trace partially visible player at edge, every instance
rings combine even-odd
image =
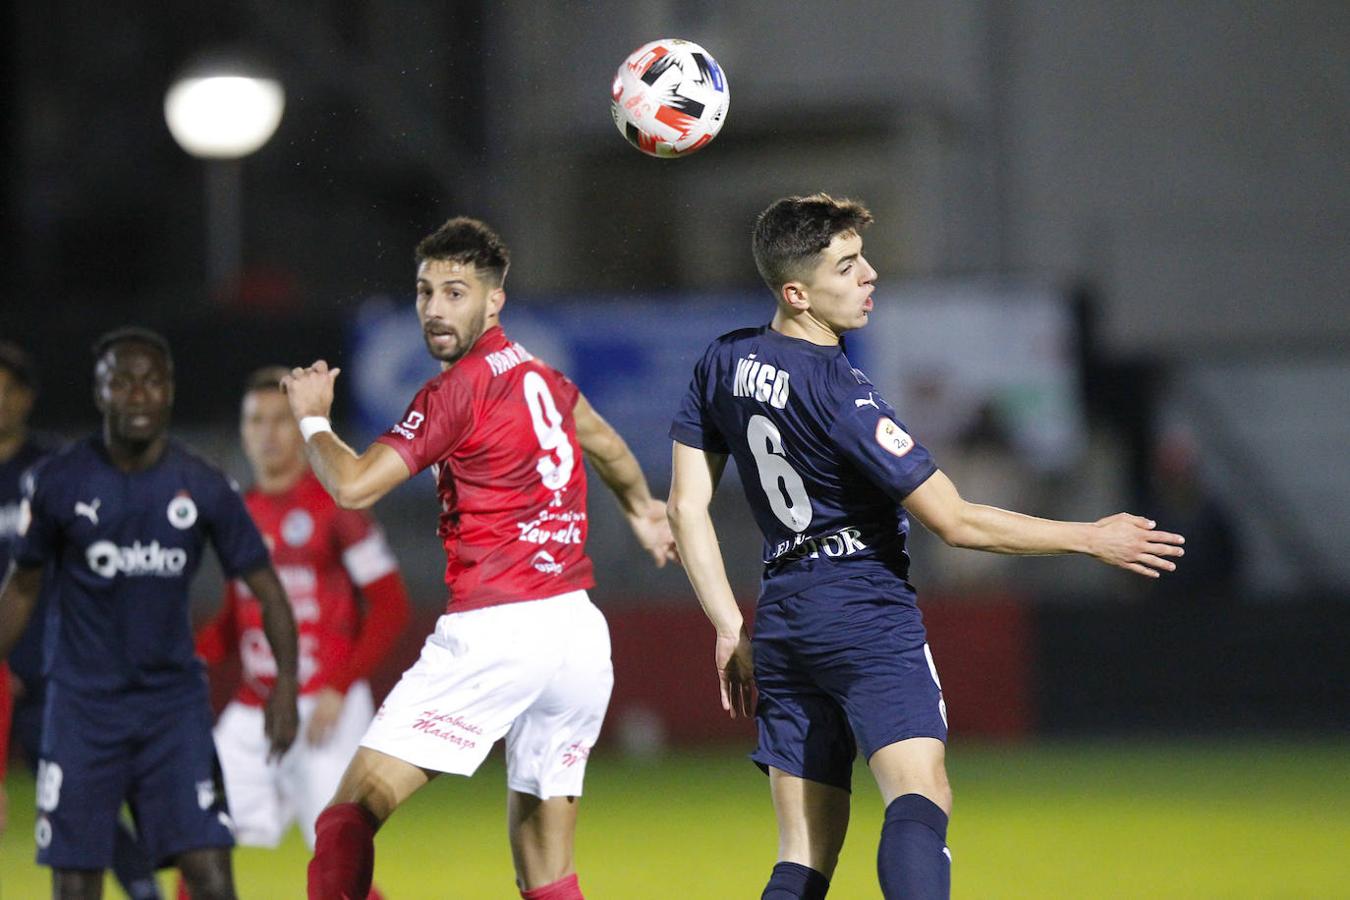
[[[572,382],[507,338],[499,324],[510,252],[496,233],[479,220],[452,218],[417,246],[416,308],[428,351],[444,369],[417,393],[401,421],[359,455],[333,433],[328,418],[337,371],[319,361],[282,382],[302,428],[312,469],[341,507],[367,507],[417,472],[432,466],[441,505],[439,532],[446,550],[449,604],[416,662],[385,700],[328,809],[318,818],[316,854],[309,867],[310,898],[363,898],[372,876],[375,831],[407,797],[441,772],[472,775],[497,739],[506,737],[509,835],[518,889],[529,900],[581,899],[573,858],[573,841],[586,761],[601,726],[613,681],[607,625],[585,592],[595,582],[584,544],[587,532],[585,456],[617,498],[640,544],[662,565],[675,553],[662,502],[652,499],[640,467],[620,436],[594,411]]]
[[[777,300],[770,325],[733,331],[713,341],[695,368],[691,385],[673,424],[673,475],[669,512],[680,555],[701,604],[716,628],[715,660],[725,710],[749,716],[756,686],[758,745],[751,758],[768,773],[779,832],[779,857],[762,897],[768,900],[824,897],[846,834],[852,761],[861,748],[887,806],[878,855],[878,878],[886,898],[946,898],[950,891],[950,854],[944,844],[952,796],[945,771],[946,710],[912,586],[907,581],[907,511],[951,546],[1025,555],[1080,553],[1148,577],[1174,569],[1183,537],[1156,530],[1153,521],[1122,513],[1087,524],[1040,519],[965,501],[863,373],[850,366],[840,337],[867,324],[876,274],[863,255],[861,231],[873,218],[861,204],[820,195],[779,199],[759,215],[752,237],[756,265]],[[764,536],[764,569],[752,644],[728,582],[708,508],[729,454],[735,457],[750,507]]]
[[[219,784],[206,685],[189,629],[188,588],[209,541],[228,576],[243,578],[264,606],[265,630],[280,671],[265,717],[273,753],[283,753],[296,735],[295,628],[290,609],[265,547],[233,485],[220,472],[167,436],[174,395],[173,360],[166,340],[147,329],[125,328],[103,335],[95,345],[95,402],[103,417],[103,431],[41,461],[23,502],[11,568],[0,594],[0,657],[7,656],[32,612],[47,564],[55,633],[37,785],[37,862],[52,867],[55,898],[98,898],[113,851],[114,824],[124,801],[130,806],[143,844],[157,866],[176,865],[197,899],[235,897],[230,858],[231,824]]]
[[[278,763],[269,762],[263,708],[276,676],[276,663],[263,636],[261,606],[241,580],[229,581],[221,611],[197,633],[197,653],[211,666],[238,652],[243,675],[235,693],[216,724],[215,737],[239,845],[276,847],[292,821],[297,822],[310,849],[314,848],[314,823],[335,790],[374,713],[368,675],[390,650],[409,618],[407,592],[395,558],[378,523],[366,512],[340,509],[308,468],[303,440],[279,383],[290,371],[274,365],[253,372],[246,383],[240,410],[240,439],[255,482],[243,498],[271,553],[271,558],[289,598],[299,631],[300,738]]]
[[[27,422],[35,401],[36,387],[32,362],[28,354],[12,342],[0,341],[0,578],[9,567],[12,546],[17,537],[23,478],[33,465],[53,450],[30,432]],[[43,624],[40,618],[46,604],[39,603],[32,621],[25,630],[20,643],[7,659],[8,665],[0,664],[0,835],[6,827],[7,800],[3,781],[8,758],[11,726],[15,741],[28,755],[30,735],[39,733],[42,701],[41,656]]]
[[[16,344],[0,340],[0,579],[9,568],[12,547],[16,538],[25,478],[38,461],[55,450],[58,443],[38,437],[26,425],[39,388],[31,357]],[[10,671],[12,717],[8,723],[0,712],[0,782],[8,753],[6,730],[34,774],[39,764],[46,693],[43,661],[48,605],[44,591],[40,591],[29,621],[6,660]],[[121,815],[117,818],[111,869],[121,888],[134,900],[157,900],[161,897],[150,861],[132,826]],[[0,784],[0,833],[4,830],[4,787]],[[6,667],[0,664],[0,681]]]

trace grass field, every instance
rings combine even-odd
[[[950,835],[955,898],[1350,898],[1350,745],[1322,743],[1046,744],[1007,748],[959,746],[949,759],[957,806]],[[631,762],[599,755],[592,761],[578,840],[578,865],[586,895],[604,900],[722,900],[758,897],[773,861],[775,839],[765,780],[739,753],[729,752],[673,755],[658,762]],[[446,777],[430,784],[394,817],[377,839],[377,882],[390,898],[515,898],[504,832],[504,775],[497,761],[472,780]],[[32,783],[20,767],[11,784],[11,828],[0,841],[0,898],[26,900],[49,895],[49,875],[32,864]],[[831,898],[877,898],[873,855],[883,810],[865,771],[859,768],[852,831],[830,893]],[[294,831],[279,851],[239,850],[234,861],[242,898],[303,898],[307,850]],[[120,896],[111,882],[106,897]]]

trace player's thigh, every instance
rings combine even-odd
[[[280,769],[269,760],[270,745],[264,732],[264,709],[232,701],[222,713],[213,734],[223,775],[227,800],[238,843],[247,846],[276,847],[292,815],[279,784]]]
[[[850,793],[840,787],[797,777],[776,768],[769,769],[771,791],[779,835],[778,860],[806,865],[830,877],[833,873],[848,830],[850,807]]]
[[[101,870],[112,866],[117,818],[132,781],[131,757],[134,743],[126,721],[106,702],[91,701],[55,687],[49,692],[47,718],[36,776],[36,810],[35,837],[38,863],[59,870]]]
[[[508,832],[517,878],[527,890],[556,882],[574,871],[574,841],[580,798],[575,796],[556,796],[546,800],[532,794],[508,790]]]
[[[601,612],[591,603],[583,590],[545,602],[534,625],[554,662],[537,697],[516,719],[507,734],[506,751],[509,789],[542,798],[577,796],[581,795],[587,761],[600,732],[613,687],[613,674],[608,627]]]
[[[234,844],[223,781],[211,729],[211,713],[203,688],[200,693],[162,704],[146,724],[147,739],[138,747],[132,760],[133,782],[128,798],[142,843],[152,864],[160,864],[189,851],[230,848]]]
[[[796,642],[787,633],[781,604],[768,604],[764,612],[757,614],[754,643],[756,684],[758,695],[756,710],[757,745],[750,758],[767,773],[772,768],[796,777],[833,786],[846,791],[850,788],[853,765],[857,750],[847,717],[840,703],[818,684],[809,668],[803,664]]]
[[[945,744],[936,738],[920,737],[899,741],[881,748],[871,755],[868,762],[886,806],[903,794],[916,793],[925,796],[950,815],[952,795],[945,767]]]
[[[551,660],[557,650],[549,645],[548,636],[533,620],[540,601],[510,604],[442,616],[415,664],[405,672],[381,706],[361,742],[362,747],[396,757],[420,768],[468,776],[474,774],[494,743],[505,735],[515,720],[547,686],[554,667]]]
[[[346,769],[358,750],[361,739],[373,716],[373,705],[369,685],[362,680],[353,684],[345,697],[342,711],[326,742],[317,746],[302,744],[296,764],[288,767],[288,792],[292,797],[296,818],[307,843],[312,847],[314,843],[314,824],[319,814],[334,795]],[[297,743],[304,741],[304,729]]]

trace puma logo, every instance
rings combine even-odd
[[[74,511],[75,515],[87,517],[92,524],[96,526],[99,524],[98,515],[98,509],[101,503],[101,498],[96,498],[90,503],[86,503],[78,501],[75,504]]]
[[[873,398],[872,392],[869,392],[868,399],[855,399],[855,407],[859,408],[870,405],[879,410],[879,407]]]

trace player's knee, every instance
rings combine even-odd
[[[177,864],[191,897],[195,900],[234,900],[235,896],[229,851],[224,849],[201,851],[192,851],[183,854],[177,859]]]
[[[55,900],[83,900],[97,898],[102,895],[103,871],[54,869],[52,875],[52,895]]]

